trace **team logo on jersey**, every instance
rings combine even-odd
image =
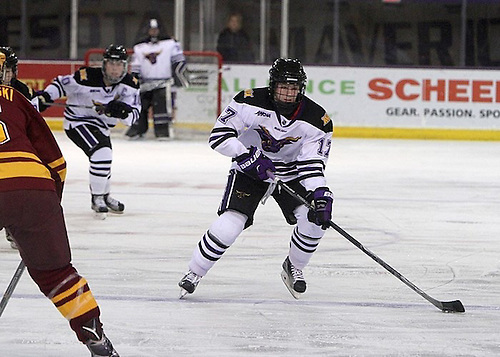
[[[155,64],[157,62],[157,58],[161,53],[161,51],[157,52],[153,52],[146,55],[144,56],[152,63],[150,64]]]
[[[286,145],[291,144],[298,141],[302,137],[295,137],[289,136],[279,140],[273,137],[267,128],[263,126],[259,125],[259,128],[255,129],[261,138],[261,144],[264,151],[275,153],[279,152],[281,148],[282,148]]]
[[[242,192],[244,191],[235,190],[236,196],[240,199],[244,199],[242,198],[248,197],[251,195],[248,193]]]
[[[83,81],[88,80],[87,72],[85,68],[79,70],[80,79]]]
[[[321,118],[323,122],[323,124],[324,126],[328,124],[331,120],[329,116],[327,116],[329,115],[325,113],[323,117]]]
[[[244,91],[244,98],[250,97],[254,97],[253,90],[254,89],[247,89],[245,90]]]

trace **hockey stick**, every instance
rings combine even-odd
[[[25,263],[21,260],[4,294],[0,303],[0,317],[5,309],[8,302],[24,271],[25,267]]]
[[[444,312],[465,312],[465,309],[460,300],[448,301],[440,301],[433,298],[415,285],[400,273],[384,261],[344,230],[332,221],[328,222],[330,227],[334,229],[358,248],[383,267],[393,275],[409,287],[436,307]],[[286,192],[306,206],[310,210],[314,210],[313,205],[280,180],[275,178],[273,174],[268,171],[269,176],[276,182],[278,186],[285,190]]]
[[[49,106],[62,107],[67,108],[65,107],[74,108],[93,109],[97,111],[104,110],[105,106],[105,104],[93,101],[93,106],[86,105],[72,104],[63,103],[57,102],[43,102],[43,105]],[[120,94],[116,94],[113,100],[117,100],[120,98]]]
[[[79,105],[75,104],[70,104],[55,102],[46,102],[42,104],[48,106],[61,107],[66,108],[66,107],[90,109],[96,109],[96,106]]]

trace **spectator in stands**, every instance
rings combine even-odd
[[[224,62],[254,62],[254,54],[252,50],[252,45],[248,35],[242,28],[242,15],[239,13],[232,13],[229,17],[226,28],[223,29],[219,34],[217,45],[217,51],[222,55]]]

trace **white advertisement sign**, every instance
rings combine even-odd
[[[418,69],[304,66],[308,79],[306,94],[326,109],[336,126],[349,127],[415,128],[482,129],[500,129],[500,72],[495,70]],[[223,93],[222,107],[224,108],[232,97],[241,90],[252,87],[267,86],[269,65],[224,65],[223,70]]]

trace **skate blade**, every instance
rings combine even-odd
[[[186,290],[182,288],[181,288],[179,296],[179,299],[182,299],[188,294],[190,293]]]
[[[124,213],[124,211],[116,211],[111,209],[110,208],[108,212],[114,214],[120,214],[120,215]]]
[[[295,299],[299,299],[301,293],[296,292],[291,285],[289,280],[288,277],[287,273],[283,270],[281,273],[281,277],[285,286],[286,286],[290,293]]]
[[[107,216],[107,213],[105,212],[94,212],[94,218],[98,220],[105,220]]]

